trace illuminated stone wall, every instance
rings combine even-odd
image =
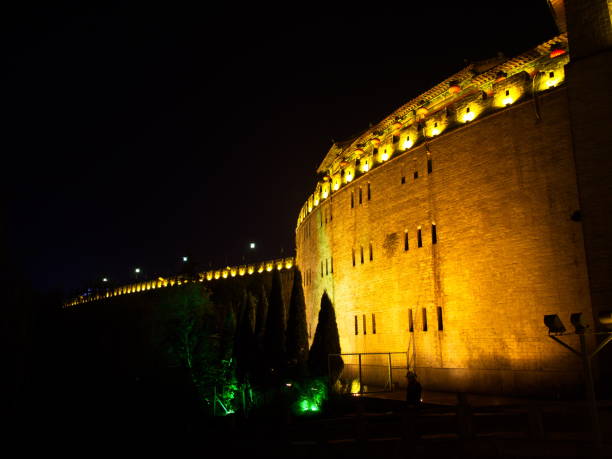
[[[327,290],[334,302],[343,352],[407,352],[425,386],[431,389],[515,393],[568,390],[578,382],[581,363],[548,337],[543,314],[558,314],[567,324],[571,312],[583,312],[588,322],[593,325],[585,263],[581,225],[570,218],[579,207],[563,67],[568,61],[568,54],[553,53],[555,44],[564,43],[562,36],[523,56],[505,62],[484,64],[485,70],[469,67],[411,102],[355,140],[334,146],[318,170],[326,175],[300,213],[296,237],[298,267],[302,269],[310,329],[314,331],[322,291]],[[410,332],[410,311],[414,328]]]
[[[295,263],[294,257],[285,258],[235,266],[229,266],[222,268],[201,272],[192,278],[183,276],[159,277],[156,279],[150,279],[130,284],[102,289],[97,292],[90,294],[84,294],[72,299],[65,304],[64,307],[70,307],[85,303],[128,294],[132,294],[159,289],[178,286],[185,284],[197,282],[208,282],[232,278],[264,274],[277,270],[291,270]]]

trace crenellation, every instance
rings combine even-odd
[[[426,387],[442,390],[498,390],[523,394],[556,386],[561,373],[569,386],[579,379],[580,363],[563,358],[563,351],[549,344],[542,314],[581,312],[592,321],[581,227],[569,218],[578,205],[564,70],[570,59],[566,36],[562,35],[514,59],[498,58],[479,64],[473,64],[407,104],[358,137],[333,146],[318,170],[331,185],[330,195],[318,204],[335,203],[334,225],[322,226],[309,242],[298,246],[296,264],[306,272],[333,257],[337,270],[304,287],[310,321],[314,319],[322,293],[327,289],[334,303],[343,352],[407,352]],[[315,217],[303,211],[298,220],[298,231]],[[377,324],[377,334],[370,333],[373,313]],[[373,197],[365,199],[368,187]]]
[[[189,283],[200,282],[231,278],[248,275],[259,274],[275,270],[291,270],[295,265],[295,259],[292,257],[283,258],[245,265],[233,266],[198,273],[195,277],[191,278],[182,276],[162,277],[132,284],[125,285],[107,289],[101,293],[99,292],[92,295],[82,295],[65,303],[63,307],[70,307],[111,297],[143,292],[163,288],[178,286]]]

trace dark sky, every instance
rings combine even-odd
[[[138,265],[146,277],[174,272],[185,253],[205,267],[240,263],[250,240],[259,244],[254,257],[265,260],[295,253],[293,238],[298,212],[316,182],[316,169],[334,139],[341,140],[356,133],[462,68],[465,62],[493,57],[499,50],[512,57],[557,34],[545,0],[501,3],[499,10],[494,2],[423,2],[408,7],[390,2],[349,9],[320,8],[311,3],[285,3],[286,10],[226,2],[226,9],[209,10],[209,1],[198,7],[178,6],[178,2],[97,8],[90,5],[36,6],[2,13],[3,186],[5,238],[15,267],[39,289],[58,287],[70,292],[105,276],[124,283]]]

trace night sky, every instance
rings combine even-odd
[[[135,267],[140,267],[145,278],[177,272],[184,254],[205,268],[242,263],[243,256],[261,260],[294,255],[294,229],[300,208],[316,184],[316,170],[333,141],[345,139],[375,123],[406,102],[463,68],[466,62],[493,57],[500,51],[511,58],[557,34],[546,0],[503,3],[497,10],[494,2],[426,2],[407,7],[391,2],[341,9],[315,7],[313,3],[286,3],[284,11],[258,3],[250,7],[228,2],[221,8],[179,6],[178,2],[97,8],[90,5],[41,6],[2,13],[3,69],[2,73],[3,205],[4,236],[13,267],[39,289],[62,288],[67,295],[105,276],[118,283],[130,281]],[[257,242],[256,252],[249,253],[248,242]]]

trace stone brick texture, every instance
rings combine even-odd
[[[334,303],[343,353],[407,352],[424,386],[430,389],[523,394],[571,392],[580,378],[581,361],[550,339],[542,316],[557,313],[568,326],[570,313],[581,312],[593,324],[581,223],[570,218],[579,206],[566,87],[560,87],[539,96],[540,120],[536,117],[533,99],[518,103],[418,145],[344,186],[306,216],[296,233],[298,267],[313,274],[304,287],[311,340],[323,291],[327,291]],[[322,262],[333,260],[333,273],[321,269]],[[438,330],[437,307],[441,307],[443,330]],[[414,332],[409,332],[409,309],[414,317]],[[432,224],[436,224],[437,244],[432,244]],[[423,331],[423,308],[427,318],[427,331]],[[432,173],[427,168],[428,150],[432,161]],[[376,319],[376,334],[372,333],[372,313]],[[419,228],[424,246],[416,245]],[[409,250],[404,250],[404,234],[408,235]],[[567,338],[567,343],[577,346],[575,336]],[[364,196],[361,205],[357,198],[360,187]],[[366,329],[364,334],[362,316],[366,314]],[[364,193],[370,185],[371,201]],[[355,315],[360,328],[355,335]],[[373,249],[373,261],[369,256],[370,243]]]

